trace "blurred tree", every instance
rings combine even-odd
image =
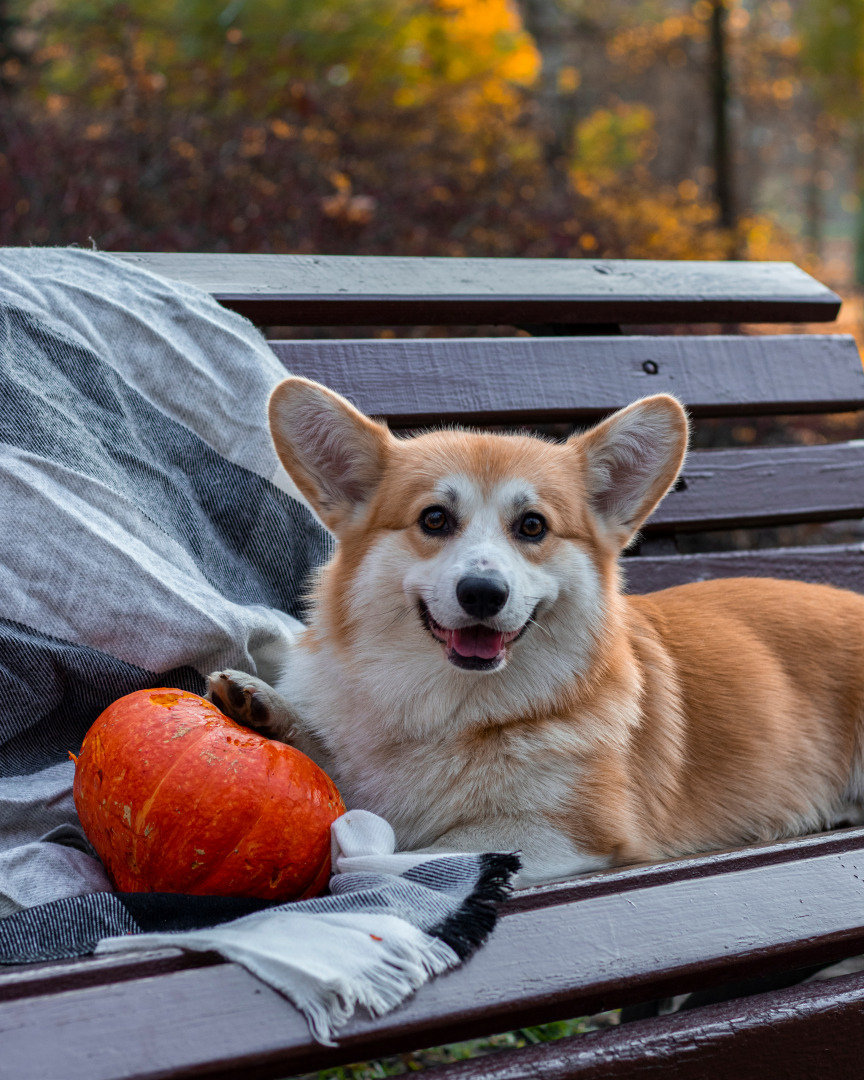
[[[576,120],[576,105],[581,76],[578,64],[578,45],[596,29],[595,24],[586,19],[577,4],[566,0],[518,0],[524,28],[531,34],[542,59],[542,66],[534,91],[534,98],[537,114],[536,130],[542,142],[546,162],[566,186],[566,177],[573,147],[573,133]]]
[[[727,13],[726,0],[711,0],[710,31],[711,50],[710,57],[711,104],[713,143],[714,188],[719,211],[719,224],[734,236],[737,220],[733,179],[734,166],[729,114],[730,110],[730,83],[726,21]]]
[[[157,94],[169,106],[229,115],[241,112],[260,120],[297,107],[300,81],[315,86],[318,97],[350,85],[351,96],[396,95],[395,106],[416,104],[443,87],[477,87],[501,98],[504,83],[530,84],[538,67],[534,49],[505,0],[305,0],[232,0],[221,10],[208,0],[54,0],[49,9],[37,3],[27,9],[43,36],[41,93],[66,95],[78,105],[120,105],[128,98]]]
[[[736,166],[731,127],[732,83],[729,59],[728,0],[641,0],[637,4],[615,5],[607,11],[606,56],[628,73],[632,83],[631,92],[645,97],[644,75],[659,70],[668,73],[667,83],[675,88],[675,137],[679,144],[687,144],[686,131],[688,125],[699,138],[704,163],[700,185],[712,190],[717,209],[717,224],[727,232],[727,255],[735,257],[738,245],[737,232],[738,213],[733,182]],[[687,100],[687,109],[680,109],[681,100]],[[710,133],[707,138],[700,137],[703,130]]]
[[[809,0],[795,12],[802,40],[802,57],[806,72],[825,110],[839,121],[852,147],[858,208],[856,239],[855,275],[858,284],[864,284],[864,104],[864,0]]]
[[[27,55],[21,47],[18,38],[20,21],[12,12],[9,0],[0,0],[0,96],[13,92],[19,83],[23,66],[27,60]]]
[[[613,222],[618,233],[627,237],[630,250],[643,257],[664,258],[724,258],[728,254],[727,233],[717,227],[716,207],[709,201],[698,200],[699,186],[683,184],[678,187],[659,184],[651,177],[648,166],[658,149],[653,112],[644,105],[619,103],[610,109],[598,109],[576,126],[572,172],[576,191],[590,200],[595,217]],[[583,239],[583,246],[588,252],[594,247]]]

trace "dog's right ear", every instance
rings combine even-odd
[[[313,381],[293,376],[279,384],[272,392],[269,403],[269,423],[276,451],[285,469],[328,527],[336,533],[367,501],[379,482],[390,445],[394,440],[387,428],[365,416],[344,398]]]

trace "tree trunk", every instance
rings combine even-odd
[[[714,190],[719,212],[719,225],[734,235],[737,219],[736,202],[733,178],[733,155],[729,116],[730,85],[726,31],[726,0],[713,0],[710,24],[711,56],[710,72],[711,84],[711,109],[713,124],[713,165],[715,177]],[[736,244],[733,238],[731,257],[736,257]]]
[[[576,67],[576,17],[564,10],[558,0],[517,0],[524,28],[533,38],[542,60],[542,68],[535,96],[540,114],[539,129],[548,166],[566,180],[567,169],[571,159],[576,112],[576,89],[567,77],[568,69]]]
[[[9,10],[8,0],[0,0],[0,95],[8,95],[16,89],[18,80],[6,65],[21,66],[25,61],[25,56],[16,46],[14,42],[14,32],[19,24],[19,20],[13,18]]]
[[[858,206],[856,216],[854,266],[854,276],[855,284],[859,286],[864,285],[864,130],[859,126],[855,135],[853,154],[855,177],[855,189],[858,196]]]

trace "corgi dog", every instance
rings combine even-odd
[[[392,823],[400,849],[428,852],[520,850],[522,887],[622,864],[644,862],[818,830],[860,816],[864,790],[864,596],[829,587],[766,579],[727,579],[690,584],[643,596],[624,594],[619,556],[675,481],[685,456],[689,426],[682,406],[667,394],[644,398],[561,444],[530,436],[443,429],[399,439],[338,395],[309,380],[292,377],[275,388],[269,404],[270,425],[277,453],[296,485],[339,542],[313,589],[310,624],[293,648],[267,668],[268,681],[232,670],[212,673],[209,695],[228,715],[306,752],[334,779],[348,807],[372,810]]]

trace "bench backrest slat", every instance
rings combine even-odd
[[[709,262],[580,259],[448,258],[214,254],[118,253],[114,256],[168,277],[196,285],[261,325],[362,325],[605,324],[830,321],[836,317],[841,298],[791,263]]]
[[[719,578],[751,576],[778,578],[828,584],[864,593],[864,545],[852,544],[705,553],[701,554],[642,556],[625,559],[623,563],[628,592],[644,593],[691,582]]]
[[[818,446],[766,447],[742,450],[713,450],[690,453],[677,487],[669,493],[646,524],[643,532],[700,531],[834,520],[864,516],[864,441]]]
[[[270,342],[273,349],[291,373],[318,380],[350,398],[364,412],[385,417],[396,426],[419,426],[434,422],[497,423],[591,421],[642,396],[662,392],[673,393],[697,416],[846,411],[864,407],[864,375],[854,339],[845,335],[783,335],[722,337],[713,335],[693,337],[468,338]]]

